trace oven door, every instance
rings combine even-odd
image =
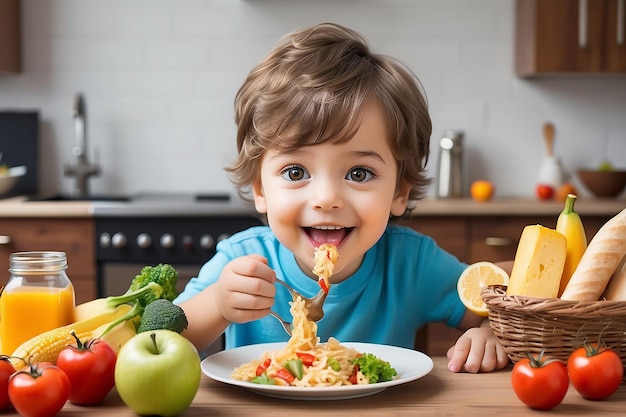
[[[141,270],[146,264],[107,262],[100,264],[100,275],[102,279],[102,288],[104,296],[117,295],[123,294],[127,291],[131,281]],[[179,277],[177,288],[179,292],[182,291],[189,280],[197,275],[199,271],[199,265],[191,265],[171,264],[177,270]],[[205,357],[211,354],[224,349],[224,342],[223,336],[215,342],[201,353],[201,357]],[[121,277],[127,277],[127,279],[121,279]]]

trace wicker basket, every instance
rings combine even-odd
[[[538,353],[542,351],[546,354],[565,362],[572,351],[581,346],[586,341],[594,343],[601,337],[605,344],[616,351],[626,367],[626,302],[618,301],[606,301],[584,302],[514,296],[506,296],[506,286],[488,286],[482,290],[481,296],[489,311],[490,325],[512,361],[516,362],[526,356],[527,352]]]

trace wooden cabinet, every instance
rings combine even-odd
[[[5,73],[17,73],[21,71],[21,25],[20,0],[0,0],[0,74]]]
[[[626,50],[625,29],[626,13],[625,0],[516,0],[516,73],[523,77],[547,74],[572,73],[626,73]]]
[[[522,231],[526,225],[535,224],[541,224],[547,227],[555,228],[557,218],[553,216],[543,216],[511,217],[501,216],[488,218],[476,217],[468,219],[470,230],[466,261],[472,263],[484,260],[494,262],[513,260]],[[582,216],[588,241],[590,240],[604,223],[609,220],[610,216]]]
[[[92,219],[48,218],[9,218],[0,220],[0,281],[3,286],[9,278],[9,255],[14,252],[46,250],[66,252],[68,261],[67,273],[75,288],[76,302],[81,303],[96,298],[95,227]]]
[[[439,246],[458,257],[462,261],[469,263],[481,261],[501,262],[513,260],[522,231],[526,225],[535,224],[541,224],[547,227],[555,228],[557,216],[516,216],[498,215],[496,216],[416,216],[401,222],[403,224],[434,238]],[[599,229],[612,216],[592,215],[581,216],[584,224],[588,241],[592,238]]]
[[[469,263],[481,261],[501,262],[514,260],[516,250],[523,229],[526,225],[539,224],[552,228],[556,227],[557,216],[512,216],[508,215],[482,216],[416,216],[400,222],[435,239],[439,246],[458,257],[462,261]],[[436,323],[428,326],[417,333],[415,347],[431,355],[445,355],[448,348],[454,344],[456,340],[461,334],[459,330],[448,327],[444,324]],[[585,229],[588,241],[590,241],[603,224],[613,216],[605,215],[581,215]]]

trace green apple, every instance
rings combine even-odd
[[[601,171],[613,171],[614,169],[614,168],[610,161],[606,160],[605,160],[598,166],[598,170]]]
[[[167,417],[176,415],[187,409],[192,402],[198,390],[201,378],[200,358],[196,349],[191,342],[178,333],[168,330],[156,330],[136,334],[119,351],[115,369],[115,383],[117,391],[123,402],[136,413],[140,415],[157,415]]]

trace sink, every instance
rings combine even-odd
[[[36,202],[52,202],[75,201],[83,201],[90,202],[88,201],[109,202],[127,202],[131,200],[131,196],[119,195],[94,195],[83,197],[64,194],[57,194],[53,195],[31,196],[27,197],[27,201]]]

